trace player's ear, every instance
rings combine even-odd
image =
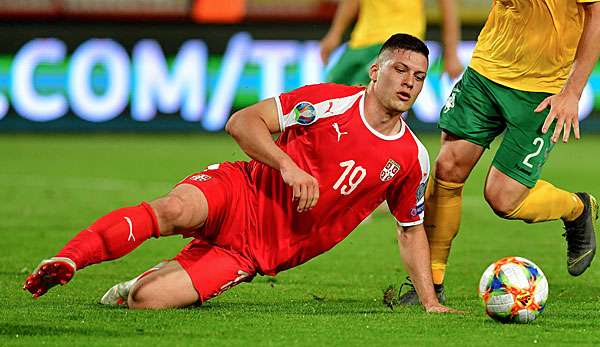
[[[377,81],[377,76],[379,69],[379,59],[378,59],[370,66],[369,71],[369,76],[372,81],[375,82]]]

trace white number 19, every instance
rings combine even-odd
[[[359,166],[354,167],[356,161],[352,160],[348,160],[340,163],[339,166],[346,168],[342,174],[335,184],[334,183],[333,189],[336,190],[341,186],[340,192],[343,195],[347,195],[351,194],[364,179],[366,176],[366,171],[363,167]],[[342,185],[349,173],[348,185]],[[352,172],[350,175],[350,170]]]

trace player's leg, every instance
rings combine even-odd
[[[439,285],[443,284],[447,263],[452,242],[459,230],[462,210],[462,193],[465,182],[484,151],[484,147],[460,138],[454,135],[443,132],[440,152],[436,160],[433,174],[428,183],[425,198],[425,225],[429,242],[434,284]]]
[[[248,280],[255,272],[253,264],[245,254],[245,233],[253,222],[254,195],[249,192],[245,166],[241,163],[226,163],[218,165],[213,165],[203,172],[192,175],[180,182],[181,186],[192,185],[203,191],[206,201],[202,204],[207,204],[209,215],[201,217],[204,222],[202,227],[184,234],[196,237],[168,264],[156,267],[131,280],[116,285],[107,292],[101,301],[105,304],[116,305],[121,302],[133,308],[161,308],[186,306],[198,300],[204,301],[242,280]],[[179,233],[178,223],[189,224],[187,220],[196,218],[182,213],[171,213],[175,221],[167,224],[176,226],[173,231]],[[195,293],[190,289],[190,280]],[[169,211],[164,208],[158,208],[162,211]]]
[[[594,226],[598,208],[594,197],[586,193],[573,193],[560,189],[545,181],[539,179],[542,168],[552,148],[550,139],[552,129],[546,134],[541,133],[541,127],[546,115],[536,115],[531,111],[549,94],[517,91],[505,87],[497,92],[500,103],[508,123],[508,128],[501,145],[495,157],[486,181],[485,192],[486,199],[494,211],[503,218],[521,220],[531,223],[562,219],[565,225],[568,247],[567,262],[569,274],[579,276],[590,265],[595,253],[595,233]]]
[[[459,230],[461,214],[463,186],[473,168],[480,158],[484,150],[505,127],[500,117],[483,79],[471,69],[467,69],[462,78],[456,85],[441,112],[439,125],[442,130],[441,147],[425,194],[425,227],[429,241],[433,280],[439,298],[443,298],[444,292],[443,284],[451,245]],[[418,304],[418,298],[412,289],[400,298],[402,304]]]
[[[571,193],[558,188],[546,181],[538,180],[532,188],[510,177],[511,173],[506,174],[493,165],[487,176],[485,187],[485,197],[488,203],[497,215],[503,218],[523,220],[528,223],[533,223],[561,219],[568,222],[572,221],[581,216],[585,208],[587,198],[583,199],[576,193]]]
[[[116,210],[100,218],[89,227],[80,232],[63,247],[54,258],[43,261],[26,281],[23,287],[37,297],[44,294],[49,289],[58,284],[65,284],[72,278],[75,271],[90,265],[119,258],[131,252],[149,238],[176,234],[202,226],[208,214],[207,201],[202,191],[192,185],[184,184],[176,187],[166,196],[155,200],[149,203],[143,202],[139,205]]]
[[[187,307],[198,301],[198,295],[188,274],[177,261],[170,261],[159,269],[137,279],[132,283],[127,293],[126,305],[130,308],[158,309]]]
[[[146,276],[158,270],[169,263],[169,261],[163,261],[158,264],[147,270],[141,274],[129,280],[122,282],[116,284],[112,287],[104,294],[100,300],[100,304],[111,306],[127,306],[128,297],[132,287],[136,284],[137,281]]]
[[[504,130],[505,125],[500,116],[492,96],[484,78],[469,67],[465,72],[462,78],[455,86],[440,114],[439,126],[443,130],[441,147],[440,152],[436,160],[434,172],[430,180],[426,194],[425,226],[429,240],[434,284],[441,285],[444,280],[446,268],[452,241],[459,231],[462,205],[462,191],[465,182],[486,148]]]
[[[164,266],[139,279],[130,290],[127,304],[130,309],[160,309],[185,307],[197,303],[201,303],[214,297],[242,282],[250,282],[255,274],[255,269],[250,260],[233,251],[216,246],[200,240],[193,240],[175,258]]]
[[[435,167],[429,180],[425,195],[425,218],[424,223],[429,242],[434,288],[440,302],[445,302],[445,292],[443,284],[447,263],[452,242],[459,230],[462,204],[462,192],[464,184],[473,168],[484,151],[483,147],[462,139],[454,135],[442,131],[440,151],[435,163]],[[404,305],[418,305],[420,301],[409,277],[401,287],[408,287],[407,291],[399,297],[399,304]]]

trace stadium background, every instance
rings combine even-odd
[[[0,1],[0,74],[0,131],[162,131],[221,131],[228,116],[234,111],[262,99],[303,85],[322,81],[325,67],[320,62],[318,40],[325,34],[335,11],[336,1],[326,0],[283,1],[253,0],[218,1],[212,0],[188,1],[179,0],[83,1],[28,0],[18,2]],[[435,1],[427,1],[428,24],[427,39],[432,53],[430,73],[423,91],[409,118],[411,125],[418,130],[432,130],[452,83],[441,73],[439,12]],[[459,55],[466,66],[478,33],[487,15],[490,1],[458,1],[462,23],[462,41]],[[581,101],[582,128],[600,131],[600,67],[596,67]]]
[[[0,346],[229,346],[236,345],[335,346],[433,346],[600,345],[600,292],[598,259],[580,278],[567,275],[561,221],[531,225],[499,219],[488,207],[482,195],[484,180],[498,141],[485,153],[464,189],[461,231],[454,243],[447,279],[448,305],[467,312],[463,315],[441,316],[424,314],[420,307],[390,309],[382,304],[382,293],[389,285],[399,288],[406,275],[398,255],[393,219],[387,214],[376,215],[334,249],[294,269],[273,277],[260,276],[197,308],[156,312],[136,311],[100,306],[98,300],[110,286],[140,273],[164,258],[174,256],[189,240],[176,237],[149,241],[123,259],[84,269],[68,284],[35,301],[21,288],[26,277],[40,261],[55,253],[77,232],[106,212],[163,195],[180,179],[212,163],[247,159],[234,140],[219,130],[231,110],[238,109],[268,95],[319,80],[321,73],[316,48],[335,11],[336,1],[304,0],[18,0],[0,0],[0,209]],[[530,258],[544,270],[550,285],[549,301],[542,318],[527,326],[500,325],[485,316],[476,290],[482,271],[493,261],[510,254]],[[544,179],[572,191],[596,192],[599,164],[593,160],[600,145],[600,136],[588,132],[600,130],[600,70],[597,66],[587,89],[583,140],[557,145],[544,169]],[[409,119],[433,159],[439,149],[439,136],[434,121],[444,100],[439,59],[434,59],[424,92]],[[491,0],[457,0],[462,18],[463,59],[468,60],[468,52],[485,19]],[[429,24],[427,36],[434,55],[441,35],[436,0],[426,0]]]

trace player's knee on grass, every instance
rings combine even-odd
[[[198,295],[193,285],[191,280],[183,268],[176,261],[172,261],[159,269],[141,278],[132,288],[129,293],[128,300],[128,307],[131,309],[159,309],[180,308],[190,306],[198,301]]]
[[[168,195],[155,200],[150,203],[157,216],[160,230],[161,236],[166,236],[176,234],[177,232],[201,227],[204,223],[208,214],[208,209],[206,199],[201,191],[196,187],[189,185],[181,185],[172,190]]]

